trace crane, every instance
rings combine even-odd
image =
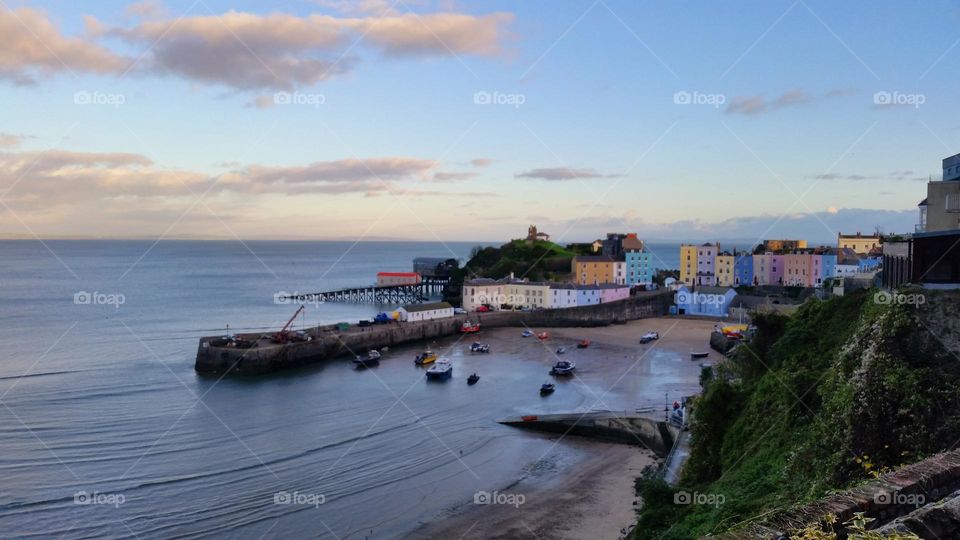
[[[277,343],[287,343],[290,339],[290,335],[289,328],[297,316],[305,309],[305,305],[301,305],[298,309],[278,333],[274,334],[273,341]]]

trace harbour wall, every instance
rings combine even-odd
[[[519,428],[554,433],[566,434],[613,442],[642,446],[652,451],[659,457],[666,457],[680,434],[680,429],[663,421],[657,421],[650,418],[632,414],[619,415],[611,412],[597,412],[593,413],[576,413],[527,416],[502,420],[498,423]]]
[[[643,292],[624,300],[591,306],[526,312],[504,312],[474,313],[442,319],[409,323],[399,322],[363,327],[353,325],[342,331],[331,325],[312,328],[307,331],[310,341],[279,344],[271,343],[266,334],[245,334],[238,336],[256,344],[251,347],[217,346],[218,335],[200,338],[195,366],[196,371],[204,373],[260,374],[299,366],[336,357],[364,355],[369,350],[431,340],[456,334],[465,320],[479,321],[482,328],[511,327],[528,327],[532,328],[604,326],[638,319],[666,315],[674,297],[670,291]]]

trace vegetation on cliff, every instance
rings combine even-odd
[[[637,529],[637,538],[687,538],[729,530],[823,495],[953,446],[960,437],[960,363],[954,351],[960,350],[960,327],[956,313],[957,293],[922,291],[926,303],[877,302],[874,291],[862,291],[844,297],[805,303],[792,319],[776,314],[757,316],[758,336],[749,346],[740,348],[734,360],[705,377],[703,394],[696,399],[690,458],[676,489],[650,477],[637,482],[644,501]]]
[[[461,288],[464,280],[482,277],[498,279],[508,277],[511,273],[519,278],[523,277],[532,281],[565,279],[571,271],[571,262],[576,253],[553,242],[539,240],[535,242],[529,242],[521,239],[512,241],[499,247],[476,247],[472,250],[470,259],[463,267],[453,274],[451,283],[444,295],[447,301],[455,302],[459,305]]]

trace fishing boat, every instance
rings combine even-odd
[[[549,338],[550,336],[549,332],[545,331],[544,331],[537,334],[537,338],[541,340],[545,340]]]
[[[381,358],[381,354],[375,350],[370,350],[366,357],[362,357],[358,356],[353,360],[354,364],[360,367],[366,367],[376,365],[378,365]]]
[[[692,352],[690,353],[691,359],[696,359],[705,358],[709,356],[709,352]]]
[[[460,333],[466,334],[480,332],[480,323],[473,323],[470,321],[465,321],[462,325],[460,329]]]
[[[449,379],[452,375],[453,366],[449,359],[444,358],[440,358],[426,371],[426,376],[428,380],[442,380]]]
[[[521,337],[525,338],[532,337],[534,334],[534,332],[528,329],[529,330],[524,330],[521,335]]]
[[[555,385],[551,383],[544,383],[540,389],[540,395],[543,396],[548,395],[553,393],[555,389]]]
[[[470,352],[481,353],[489,353],[490,349],[489,345],[485,344],[481,344],[480,342],[474,342],[470,347]]]
[[[425,365],[433,363],[437,360],[437,355],[429,349],[417,355],[415,359],[415,365]]]
[[[560,347],[556,350],[556,354],[560,355],[561,354],[565,354],[566,350],[565,347]]]
[[[579,342],[578,341],[577,348],[581,349],[589,347],[591,343],[591,341],[587,339],[584,339]]]
[[[476,373],[472,373],[467,379],[467,384],[469,385],[473,385],[477,383],[480,378]]]
[[[660,337],[658,332],[649,332],[645,334],[640,338],[640,344],[646,344],[658,339]]]
[[[550,372],[551,375],[572,375],[576,367],[575,362],[565,361],[559,361],[555,363]]]

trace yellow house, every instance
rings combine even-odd
[[[715,263],[715,273],[717,282],[717,286],[725,286],[732,287],[735,283],[734,265],[735,257],[725,251],[724,253],[716,256]]]
[[[462,288],[462,307],[467,311],[471,312],[483,305],[491,306],[495,309],[499,309],[501,304],[506,303],[505,299],[504,282],[485,278],[466,281]]]
[[[550,283],[530,282],[524,282],[518,281],[504,284],[505,299],[505,303],[516,309],[521,308],[542,309],[549,308],[551,303],[550,288]]]
[[[603,284],[616,282],[617,265],[615,260],[608,256],[578,256],[573,258],[572,264],[573,268],[574,279],[577,284],[584,285]]]
[[[838,234],[838,238],[837,245],[838,249],[843,249],[848,248],[859,254],[867,254],[873,249],[880,245],[880,240],[878,236],[862,236],[859,232],[854,235],[850,235]]]
[[[694,285],[696,279],[697,269],[697,252],[698,246],[694,245],[682,244],[680,248],[680,280],[683,284],[690,285]]]

